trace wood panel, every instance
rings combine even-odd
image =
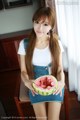
[[[19,66],[17,54],[15,47],[14,41],[1,41],[0,44],[0,48],[1,46],[0,51],[0,71],[8,70],[19,69]]]
[[[24,34],[21,33],[21,35],[19,34],[18,36],[16,32],[13,36],[12,34],[1,36],[0,43],[0,72],[4,71],[15,70],[20,68],[18,58],[16,47],[20,46],[19,45],[19,42],[23,39],[29,37],[30,32],[26,33],[22,33]]]

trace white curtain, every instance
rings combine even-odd
[[[80,0],[55,0],[56,11],[57,15],[58,33],[60,37],[60,39],[62,42],[64,48],[63,59],[63,65],[65,70],[68,71],[69,77],[69,89],[70,91],[74,91],[76,92],[78,96],[78,100],[80,101]]]

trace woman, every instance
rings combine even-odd
[[[21,70],[21,75],[22,79],[24,82],[26,87],[29,88],[29,97],[33,107],[36,116],[36,120],[59,120],[59,116],[62,102],[64,97],[64,84],[65,84],[64,80],[64,76],[62,64],[62,52],[63,50],[60,41],[58,41],[58,38],[56,34],[53,34],[53,30],[55,22],[55,13],[52,8],[47,7],[46,7],[39,8],[35,13],[32,20],[33,22],[33,29],[30,36],[29,40],[27,39],[22,40],[19,47],[18,54],[20,54]],[[37,78],[44,75],[48,75],[50,74],[56,77],[58,81],[58,87],[55,92],[56,93],[46,96],[42,96],[35,92],[32,86],[32,84],[36,78]],[[46,113],[46,101],[48,105],[48,116]]]

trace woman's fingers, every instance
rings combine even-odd
[[[35,96],[35,94],[38,95],[38,93],[33,90],[31,90],[33,96]]]
[[[33,90],[31,90],[33,96],[35,96],[35,94]]]
[[[34,83],[34,80],[31,80],[31,91],[34,97],[36,93],[36,96],[38,94],[34,89],[32,84]]]
[[[29,90],[30,89],[32,93],[33,96],[35,96],[35,94],[39,94],[34,90],[32,83],[33,85],[34,81],[35,80],[31,80],[29,81],[25,84],[26,86],[26,88],[27,86]]]
[[[53,96],[55,94],[56,95],[60,94],[61,97],[62,95],[62,90],[64,86],[64,84],[63,83],[59,81],[58,83],[58,87],[54,93],[53,92]]]

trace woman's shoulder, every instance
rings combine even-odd
[[[29,39],[27,38],[25,38],[21,40],[19,45],[18,54],[26,55],[24,54],[26,54],[26,49],[28,45],[29,41]]]
[[[25,44],[29,42],[29,38],[25,38],[23,39],[24,43]]]
[[[20,41],[20,45],[24,45],[25,46],[29,43],[29,39],[27,38],[25,38]]]
[[[53,35],[56,40],[58,41],[61,51],[62,52],[64,52],[64,49],[61,41],[59,36],[57,35],[59,34],[54,33]]]
[[[21,44],[27,44],[29,42],[29,38],[25,38],[21,40],[20,43]]]

